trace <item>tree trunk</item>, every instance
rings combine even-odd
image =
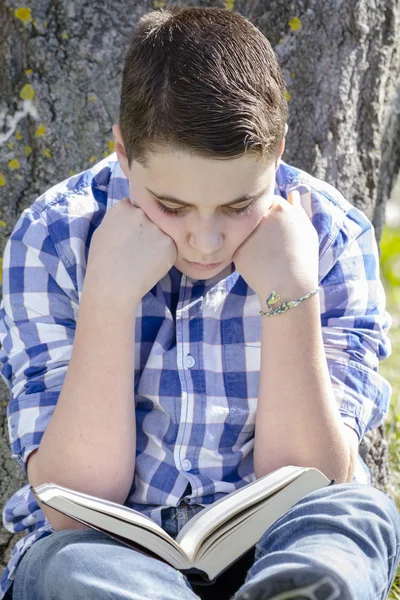
[[[374,223],[378,243],[384,226],[385,206],[400,167],[400,53],[396,34],[400,29],[400,0],[305,0],[285,2],[281,0],[223,0],[219,3],[202,0],[198,3],[181,1],[184,5],[223,6],[241,13],[265,34],[278,54],[288,87],[290,115],[284,160],[334,185]],[[113,151],[112,124],[118,122],[119,93],[124,56],[132,28],[143,13],[165,5],[164,0],[154,0],[154,6],[145,1],[107,0],[94,4],[89,0],[30,0],[30,10],[11,0],[0,0],[0,63],[1,67],[0,112],[0,247],[1,253],[19,215],[38,195],[73,172],[80,172]],[[21,469],[10,457],[6,413],[8,390],[0,381],[0,507],[26,482]],[[386,492],[390,483],[387,446],[381,427],[364,437],[359,450],[371,469],[374,485]],[[14,536],[0,527],[0,570],[7,562],[13,545],[24,533]]]

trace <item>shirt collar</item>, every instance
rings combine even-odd
[[[123,172],[118,161],[116,152],[110,156],[110,162],[115,161],[114,167],[111,167],[112,170],[108,188],[107,207],[107,211],[113,206],[119,201],[125,197],[129,197],[129,183],[128,179]]]

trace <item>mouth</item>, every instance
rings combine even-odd
[[[186,262],[191,265],[195,268],[201,269],[210,270],[214,269],[218,267],[222,264],[222,262],[214,263],[198,263],[190,261],[185,260]]]

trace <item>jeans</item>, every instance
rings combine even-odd
[[[394,501],[376,488],[358,483],[342,483],[328,486],[308,494],[263,532],[253,551],[253,561],[244,577],[240,590],[251,589],[251,582],[291,567],[306,565],[328,565],[345,579],[355,599],[366,600],[386,599],[394,579],[400,558],[400,516]],[[107,599],[153,600],[198,600],[205,591],[217,585],[218,581],[211,586],[194,589],[182,573],[166,563],[132,549],[96,530],[75,530],[69,529],[55,532],[35,542],[23,557],[15,573],[15,579],[10,596],[15,600],[99,600]],[[179,506],[165,509],[163,513],[163,528],[174,538],[186,522],[204,507],[197,505],[188,505],[182,502]],[[236,569],[235,563],[220,578]]]

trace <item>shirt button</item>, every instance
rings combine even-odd
[[[184,471],[188,471],[192,468],[192,464],[190,460],[188,459],[184,459],[182,462],[182,467]]]
[[[193,356],[189,355],[187,355],[185,361],[185,363],[186,367],[190,368],[194,366],[196,362]]]

